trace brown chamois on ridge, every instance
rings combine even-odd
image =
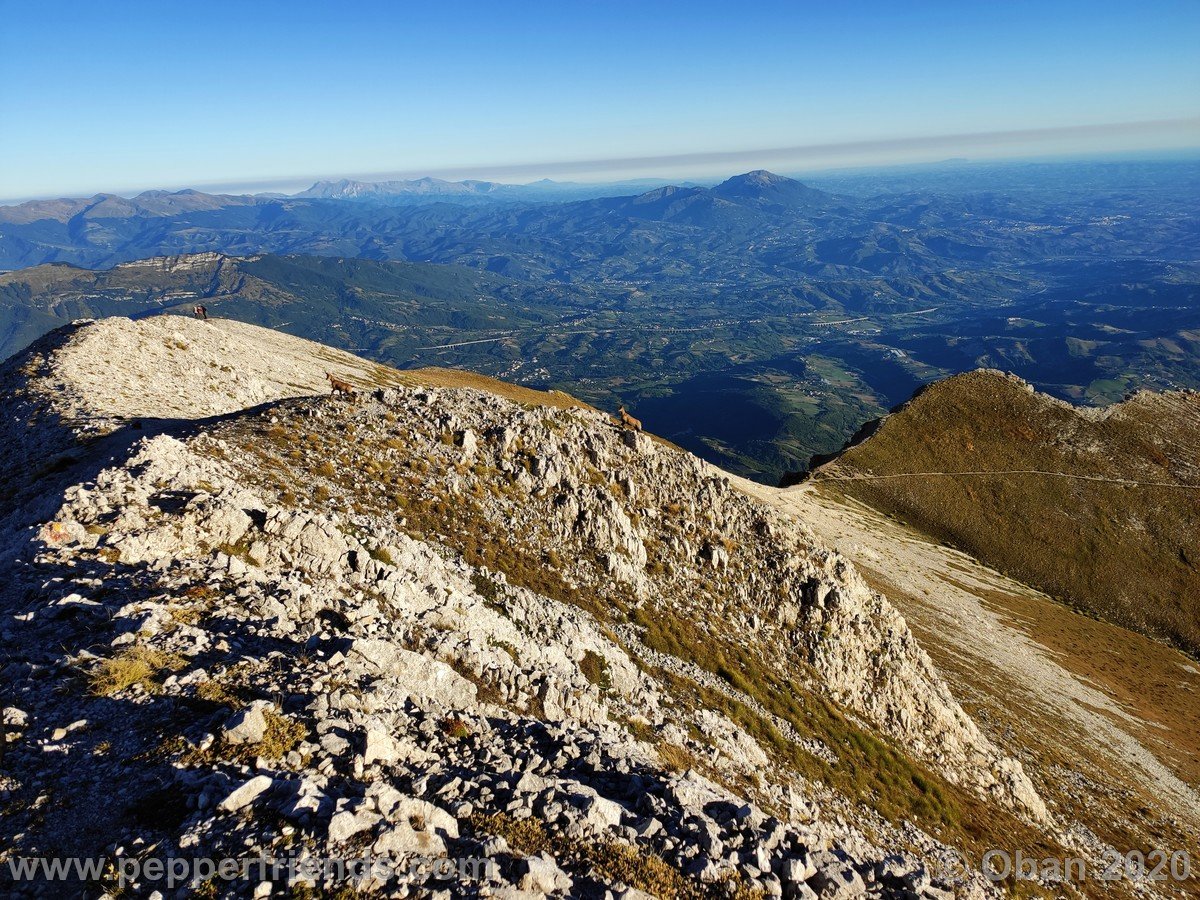
[[[638,431],[642,431],[642,422],[628,413],[623,405],[617,407],[620,415],[620,424],[625,427]]]
[[[326,372],[325,376],[329,381],[331,385],[331,396],[338,394],[342,394],[352,399],[354,398],[356,392],[350,383],[342,379],[335,377],[332,373]]]

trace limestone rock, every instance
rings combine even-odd
[[[248,780],[227,795],[220,805],[221,809],[231,812],[238,812],[252,805],[261,797],[271,789],[274,783],[272,778],[267,775],[259,775]]]
[[[260,702],[233,714],[225,726],[223,735],[226,742],[233,745],[260,743],[265,737],[267,726],[265,712],[271,705],[267,703]]]

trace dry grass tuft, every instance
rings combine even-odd
[[[271,761],[279,760],[295,749],[307,738],[308,730],[304,724],[290,719],[270,709],[265,709],[266,727],[263,740],[257,743],[232,745],[221,739],[211,746],[204,750],[190,744],[181,736],[172,737],[163,742],[156,751],[157,755],[164,757],[179,755],[179,761],[186,766],[211,766],[222,760],[238,762],[249,765],[259,758]]]
[[[205,610],[197,606],[189,606],[185,607],[179,606],[171,608],[170,613],[172,621],[178,624],[187,625],[196,625],[204,616]]]
[[[608,691],[611,687],[611,678],[606,660],[598,654],[590,650],[585,652],[579,666],[582,673],[590,682],[602,691]]]
[[[295,749],[307,736],[307,729],[304,724],[287,718],[271,710],[265,710],[264,714],[267,724],[263,740],[255,745],[249,745],[247,752],[252,752],[253,757],[262,757],[269,760],[279,759]]]
[[[196,696],[202,700],[235,708],[241,705],[241,698],[220,680],[210,679],[196,685]]]
[[[696,767],[697,761],[694,755],[688,750],[675,744],[664,743],[659,745],[657,749],[660,760],[664,768],[672,772],[682,772]]]
[[[161,673],[178,671],[186,665],[186,661],[182,656],[144,647],[133,647],[99,663],[88,675],[90,691],[97,696],[111,696],[138,684],[149,693],[155,693],[162,689],[158,679]]]

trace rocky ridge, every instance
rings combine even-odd
[[[953,698],[900,615],[798,522],[747,498],[713,467],[566,399],[432,385],[305,342],[231,323],[166,319],[108,320],[54,335],[4,368],[6,388],[40,410],[5,463],[52,497],[10,506],[2,549],[13,574],[1,597],[5,726],[3,838],[11,856],[79,852],[120,856],[481,857],[491,867],[448,884],[396,870],[324,884],[398,896],[420,893],[594,895],[942,896],[989,891],[981,878],[956,865],[973,802],[1002,828],[1048,827],[1051,816],[1017,763],[993,747]],[[363,388],[355,402],[310,396],[330,365]],[[31,471],[32,448],[58,443],[77,457],[49,474]],[[288,884],[210,882],[216,894],[264,896]]]

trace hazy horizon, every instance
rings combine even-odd
[[[1187,146],[1090,153],[1073,152],[969,157],[960,155],[931,154],[928,159],[900,157],[872,163],[855,164],[843,158],[800,169],[787,165],[753,165],[755,151],[746,151],[746,165],[723,169],[667,174],[652,169],[640,170],[623,176],[619,170],[607,170],[607,175],[584,171],[572,176],[571,162],[533,169],[546,174],[522,178],[504,177],[504,173],[524,170],[525,166],[411,170],[398,172],[337,173],[248,181],[229,180],[212,183],[189,183],[165,185],[142,185],[65,194],[45,194],[0,199],[0,207],[32,202],[109,195],[131,198],[150,191],[178,192],[190,190],[216,195],[245,196],[281,195],[290,197],[322,182],[349,181],[367,183],[419,180],[425,178],[454,182],[477,180],[525,187],[544,181],[565,185],[573,184],[598,186],[649,183],[713,185],[742,173],[764,169],[792,179],[819,178],[837,173],[869,175],[882,172],[928,169],[951,166],[993,166],[998,165],[1145,162],[1177,162],[1200,161],[1200,143]]]

